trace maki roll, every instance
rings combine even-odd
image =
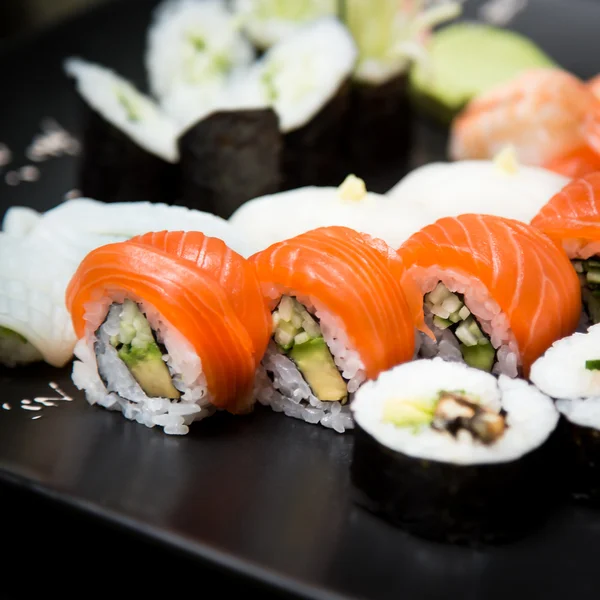
[[[283,144],[276,113],[270,108],[218,110],[208,115],[182,133],[178,140],[181,178],[181,203],[188,206],[198,205],[216,215],[226,218],[247,201],[258,196],[275,193],[280,189]]]
[[[331,428],[341,433],[352,427],[349,406],[353,395],[365,380],[394,365],[412,359],[415,347],[415,322],[409,301],[400,284],[402,266],[394,252],[381,241],[344,227],[329,227],[314,230],[274,245],[250,258],[255,267],[272,315],[272,339],[263,360],[256,391],[259,402],[289,416]]]
[[[278,116],[280,130],[283,136],[282,167],[282,190],[311,185],[337,185],[348,172],[343,154],[343,133],[347,124],[346,119],[349,97],[349,81],[357,56],[356,46],[347,28],[334,17],[324,17],[300,28],[291,35],[273,46],[251,67],[246,75],[235,82],[240,96],[273,108]]]
[[[423,308],[430,335],[422,334],[418,356],[424,358],[440,357],[465,363],[472,367],[512,377],[527,376],[531,364],[556,340],[573,333],[577,329],[581,308],[581,302],[578,279],[565,253],[548,238],[529,225],[513,220],[489,215],[468,214],[457,217],[442,218],[413,235],[398,250],[406,266],[409,281],[418,285],[423,295]]]
[[[351,407],[356,426],[351,471],[356,500],[362,506],[415,535],[434,540],[471,545],[506,542],[519,538],[541,524],[561,495],[555,471],[559,415],[551,399],[523,380],[515,380],[502,375],[498,378],[468,366],[435,358],[419,360],[395,367],[360,388]]]
[[[583,307],[582,322],[583,326],[600,323],[600,171],[570,182],[554,195],[532,220],[531,224],[550,238],[567,253],[580,280]]]
[[[426,33],[436,24],[459,14],[458,4],[448,2],[431,8],[426,1],[400,0],[345,0],[342,18],[349,29],[358,47],[358,59],[353,71],[349,110],[347,120],[345,150],[349,158],[349,170],[358,173],[385,173],[391,165],[398,169],[407,156],[410,145],[412,113],[408,92],[408,72],[412,59],[422,59],[424,52],[423,43]],[[368,186],[373,186],[378,180],[374,175],[374,183],[367,179]]]
[[[246,245],[227,222],[213,215],[183,208],[143,202],[106,204],[89,199],[81,198],[67,201],[48,211],[35,217],[35,222],[27,221],[32,214],[21,207],[10,207],[3,223],[11,233],[0,232],[0,364],[13,367],[43,361],[55,367],[63,367],[71,360],[77,339],[65,301],[65,291],[80,263],[91,250],[109,243],[125,240],[150,230],[162,227],[189,230],[197,229],[224,240],[234,250],[247,255]]]
[[[234,0],[233,6],[236,14],[243,22],[243,29],[256,48],[263,51],[291,35],[300,27],[322,17],[336,14],[339,0],[296,0],[292,2],[284,0]]]
[[[198,232],[157,232],[101,247],[88,254],[71,280],[66,294],[67,304],[78,340],[75,352],[77,359],[73,368],[73,381],[78,388],[84,390],[89,403],[119,411],[127,418],[151,427],[158,425],[168,434],[188,434],[190,423],[211,415],[217,408],[238,415],[252,410],[254,375],[270,338],[270,318],[253,266],[221,241]]]
[[[76,88],[80,96],[83,113],[83,134],[81,163],[79,168],[78,187],[83,195],[106,202],[147,200],[157,202],[174,202],[178,195],[177,184],[178,175],[177,164],[179,158],[176,142],[177,130],[173,122],[164,115],[153,101],[139,92],[133,85],[108,68],[73,57],[65,62],[65,70],[75,81]]]
[[[554,398],[557,409],[562,414],[563,434],[563,463],[569,491],[576,500],[598,506],[600,503],[600,325],[594,325],[584,333],[579,332],[557,341],[531,366],[530,381],[544,393]]]
[[[453,162],[434,162],[415,169],[399,181],[387,194],[395,205],[417,205],[425,209],[433,222],[439,218],[471,213],[483,213],[514,219],[528,223],[547,202],[569,182],[568,178],[543,168],[519,164],[512,149],[501,151],[493,160],[465,160]]]
[[[252,46],[242,33],[239,21],[222,0],[165,0],[155,9],[147,37],[146,66],[151,92],[167,115],[172,118],[180,129],[186,129],[201,119],[216,105],[230,79],[248,67],[255,58]]]
[[[393,198],[367,191],[364,181],[350,174],[340,186],[308,186],[255,198],[245,203],[234,212],[229,221],[248,244],[253,252],[258,252],[273,244],[320,227],[337,225],[348,227],[384,240],[390,247],[397,248],[409,237],[431,221],[428,211],[424,207],[406,202],[396,202]]]

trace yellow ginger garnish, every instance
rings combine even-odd
[[[346,201],[361,201],[367,194],[366,186],[363,180],[351,174],[350,173],[338,189],[338,193],[341,200]]]

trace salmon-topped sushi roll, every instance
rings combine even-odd
[[[73,370],[73,382],[85,391],[89,403],[120,411],[126,416],[150,427],[160,425],[167,434],[186,434],[192,421],[202,419],[220,408],[238,415],[252,409],[254,376],[270,337],[270,317],[253,266],[219,239],[208,237],[199,232],[160,232],[143,235],[125,242],[110,244],[94,250],[83,260],[68,286],[66,300],[78,341],[75,352],[77,358]]]
[[[585,124],[598,102],[588,86],[572,74],[557,68],[529,69],[507,83],[495,87],[471,101],[452,123],[449,153],[454,160],[491,158],[508,145],[513,146],[520,162],[528,165],[542,166],[558,157],[574,151],[587,144]]]
[[[375,377],[382,371],[413,358],[416,338],[414,303],[401,286],[403,267],[396,253],[383,242],[345,227],[333,226],[319,228],[275,244],[251,257],[270,307],[273,322],[272,339],[262,364],[262,376],[256,391],[260,402],[293,417],[332,428],[340,433],[352,427],[349,404],[353,395],[364,381]]]
[[[587,325],[600,323],[600,171],[575,180],[566,185],[561,191],[554,195],[530,223],[563,248],[571,260],[580,280],[583,305],[583,324]]]
[[[532,363],[555,341],[574,332],[578,324],[581,306],[578,280],[564,251],[533,227],[518,221],[489,215],[467,214],[456,217],[443,218],[415,234],[400,247],[399,253],[408,268],[406,276],[419,285],[422,294],[425,322],[436,339],[422,334],[418,357],[426,358],[440,357],[464,362],[473,367],[512,377],[526,376]]]

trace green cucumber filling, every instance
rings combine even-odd
[[[464,362],[471,367],[490,372],[496,362],[496,351],[480,324],[465,304],[463,295],[452,292],[440,281],[434,289],[424,296],[424,309],[426,320],[432,329],[438,343],[438,349],[443,356],[442,342],[459,349]]]
[[[590,324],[596,324],[600,322],[600,257],[595,256],[585,260],[573,260],[572,264],[578,274],[581,286],[583,310],[586,317],[590,322]]]
[[[149,322],[135,302],[126,299],[122,306],[118,334],[111,336],[110,343],[117,351],[119,358],[123,361],[134,378],[148,397],[159,397],[173,399],[180,399],[180,393],[173,385],[172,378],[168,368],[162,357],[163,353],[157,342]]]
[[[496,412],[490,408],[482,405],[477,397],[466,394],[462,391],[441,391],[436,398],[408,400],[402,400],[393,398],[384,403],[383,422],[392,424],[397,427],[419,429],[423,427],[430,427],[438,431],[446,432],[455,437],[462,431],[466,431],[476,440],[484,444],[490,444],[498,440],[507,428],[505,411]]]
[[[340,373],[329,348],[322,334],[320,326],[314,316],[309,313],[303,305],[294,298],[289,296],[283,296],[272,314],[273,322],[273,339],[281,353],[286,355],[294,364],[311,389],[317,399],[324,402],[335,402],[346,403],[348,398],[347,383]]]
[[[32,344],[22,335],[6,327],[0,326],[0,364],[12,367],[40,361],[43,357],[36,347]]]

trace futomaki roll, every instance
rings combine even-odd
[[[564,428],[564,457],[570,492],[576,499],[596,505],[600,505],[600,324],[589,328],[585,334],[579,332],[557,341],[532,365],[530,379],[541,391],[555,399],[557,408],[562,415]]]
[[[356,427],[351,473],[357,503],[412,533],[426,538],[463,544],[503,542],[517,538],[540,524],[561,494],[555,471],[559,414],[550,399],[524,380],[492,375],[459,363],[452,363],[437,358],[419,360],[398,366],[381,374],[377,380],[365,383],[358,391],[351,408]]]
[[[166,117],[152,100],[138,91],[132,84],[113,71],[100,65],[72,57],[65,64],[65,70],[74,80],[84,110],[82,154],[78,186],[84,196],[107,202],[144,200],[173,203],[178,196],[177,181],[178,176],[177,165],[179,158],[176,142],[177,130],[174,123]]]
[[[105,245],[89,253],[79,266],[67,289],[67,304],[78,340],[73,375],[74,385],[85,391],[88,403],[123,412],[125,417],[151,427],[158,425],[168,434],[187,434],[190,423],[210,415],[218,408],[236,414],[246,413],[252,409],[254,377],[270,337],[270,316],[252,265],[217,238],[209,238],[201,232],[152,232],[125,242]]]
[[[555,341],[576,331],[580,316],[581,301],[577,276],[564,252],[536,229],[522,222],[489,215],[468,214],[443,218],[417,232],[400,247],[399,253],[407,267],[407,276],[421,288],[426,323],[431,331],[430,335],[421,334],[421,343],[418,355],[423,358],[441,357],[466,363],[473,367],[513,377],[527,374],[532,363]]]
[[[353,395],[365,380],[394,365],[412,359],[414,355],[416,330],[413,310],[400,284],[402,265],[393,251],[383,242],[344,227],[327,227],[317,229],[273,245],[251,257],[272,314],[272,339],[262,363],[262,370],[257,389],[258,400],[274,410],[310,423],[318,423],[342,433],[353,426],[348,406]]]

